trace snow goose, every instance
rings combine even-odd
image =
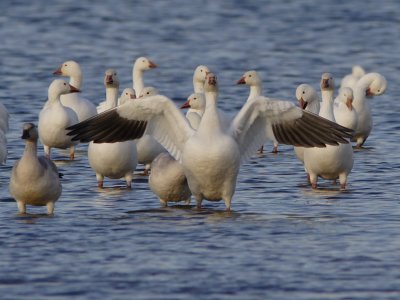
[[[342,143],[338,145],[328,145],[324,148],[304,148],[304,164],[309,176],[312,188],[317,188],[317,181],[318,177],[335,180],[339,177],[340,187],[343,191],[346,188],[347,178],[353,167],[353,150],[350,143]],[[333,100],[334,84],[333,79],[330,73],[323,73],[321,79],[321,85],[322,103],[319,114],[320,116],[333,122],[335,121],[333,111]]]
[[[143,174],[148,175],[151,168],[151,164],[154,159],[161,153],[167,151],[155,138],[150,135],[146,134],[140,138],[136,140],[137,151],[138,155],[138,163],[143,164],[145,168]],[[159,94],[158,90],[153,87],[144,87],[141,92],[139,96],[140,99],[151,97]]]
[[[353,108],[353,90],[348,87],[342,87],[339,92],[338,101],[334,103],[334,113],[335,121],[342,126],[355,130],[357,126],[357,112]]]
[[[59,148],[63,149],[70,148],[70,159],[74,160],[75,146],[78,141],[72,141],[70,137],[66,134],[67,132],[65,128],[74,124],[78,123],[78,118],[74,110],[63,105],[60,100],[60,96],[64,94],[79,92],[77,88],[60,79],[55,79],[50,85],[48,89],[48,99],[39,114],[39,121],[38,125],[39,137],[47,157],[51,158],[51,148]]]
[[[69,107],[74,110],[78,117],[78,121],[82,121],[91,117],[97,114],[96,107],[92,102],[87,99],[83,98],[80,94],[68,94],[61,96],[61,101],[64,106]],[[71,61],[66,61],[62,64],[61,64],[57,70],[52,73],[55,75],[59,75],[69,77],[69,83],[73,86],[80,90],[81,90],[83,77],[80,65],[76,61],[70,60]]]
[[[99,189],[103,187],[104,181],[104,177],[115,179],[124,178],[126,182],[127,188],[131,188],[131,186],[133,175],[137,165],[137,153],[136,146],[134,141],[122,141],[124,142],[106,143],[98,143],[90,142],[88,148],[88,158],[90,166],[95,171]],[[106,100],[103,104],[102,109],[107,110],[117,106],[118,97],[119,81],[117,73],[114,69],[108,69],[105,73],[104,82],[106,93]]]
[[[371,97],[381,95],[386,91],[387,83],[385,77],[384,77],[378,73],[368,73],[359,80],[353,90],[353,106],[357,114],[357,118],[358,120],[356,129],[352,141],[356,141],[356,148],[361,148],[365,142],[369,135],[373,127],[373,123],[371,109],[366,97]]]
[[[149,176],[149,183],[150,189],[158,196],[162,206],[167,206],[169,202],[173,202],[186,201],[186,205],[190,203],[190,198],[191,194],[184,171],[183,166],[168,153],[164,152],[159,154],[153,161],[151,164],[151,172]]]
[[[60,196],[62,191],[62,187],[59,178],[59,174],[55,165],[51,160],[45,157],[37,157],[37,148],[38,132],[36,126],[30,122],[23,124],[23,132],[21,138],[25,140],[25,149],[21,158],[14,165],[11,174],[9,186],[10,193],[17,203],[18,209],[21,214],[26,213],[26,205],[41,206],[47,206],[47,210],[48,214],[53,214],[54,210],[54,205]]]
[[[323,147],[327,144],[347,143],[346,137],[352,136],[349,130],[329,121],[304,111],[287,101],[281,101],[263,97],[259,97],[253,101],[245,104],[233,120],[230,127],[226,129],[222,124],[217,104],[218,88],[215,74],[209,73],[206,79],[205,90],[206,108],[198,130],[194,130],[173,101],[162,95],[158,95],[147,98],[140,98],[122,107],[118,107],[74,126],[68,128],[73,139],[85,142],[93,140],[99,142],[119,141],[138,138],[145,132],[155,137],[169,152],[173,157],[181,163],[191,191],[196,200],[197,208],[201,207],[203,199],[214,201],[224,200],[227,210],[231,209],[231,200],[234,193],[240,164],[252,155],[259,145],[266,141],[270,134],[274,134],[278,142],[311,147],[316,146]]]
[[[140,57],[138,58],[137,58],[133,66],[132,71],[133,87],[135,91],[136,95],[139,95],[141,91],[144,87],[143,72],[157,67],[157,65],[152,61],[146,57]]]
[[[257,72],[253,70],[244,73],[242,77],[237,81],[237,84],[242,85],[244,84],[249,86],[250,90],[249,95],[246,102],[250,101],[256,97],[261,96],[262,92],[262,82],[261,78]],[[277,153],[278,151],[278,142],[274,139],[276,138],[272,138],[274,146],[273,147],[272,153]],[[261,153],[263,153],[264,146],[263,145],[257,150]]]
[[[305,110],[315,114],[318,114],[320,109],[320,100],[318,95],[315,89],[311,86],[307,84],[301,84],[297,87],[296,92],[296,97],[299,103],[299,107]],[[294,150],[296,155],[301,162],[304,163],[304,147],[296,147],[295,145]]]
[[[120,105],[124,104],[124,103],[132,101],[132,100],[136,99],[136,94],[134,89],[132,88],[125,88],[121,94],[119,100],[120,98]]]
[[[357,82],[360,78],[366,74],[365,70],[360,66],[358,65],[354,65],[352,68],[352,73],[349,74],[343,77],[341,81],[340,88],[347,87],[354,88]]]
[[[181,109],[188,108],[189,108],[188,113],[187,111],[186,117],[192,127],[192,128],[196,129],[198,128],[205,109],[205,100],[204,93],[193,93],[188,97],[186,102],[180,107]]]

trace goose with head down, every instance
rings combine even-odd
[[[74,126],[68,128],[73,139],[85,142],[92,140],[100,142],[105,141],[118,141],[140,137],[145,132],[155,137],[169,152],[175,159],[181,162],[190,189],[199,209],[204,199],[212,201],[224,200],[227,211],[231,209],[231,201],[235,190],[237,177],[241,163],[251,156],[260,144],[266,141],[272,133],[280,143],[311,147],[315,146],[324,147],[328,144],[346,143],[346,138],[351,136],[351,132],[339,125],[304,111],[288,101],[281,101],[263,97],[258,97],[249,103],[245,104],[233,120],[229,128],[223,127],[217,106],[218,92],[218,86],[216,76],[210,72],[206,79],[205,90],[206,106],[204,114],[198,130],[194,130],[173,101],[162,95],[158,95],[144,99],[137,99],[122,109],[118,107]],[[310,132],[304,134],[304,128]]]

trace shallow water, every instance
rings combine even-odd
[[[51,5],[42,0],[29,3],[5,0],[0,3],[1,70],[0,101],[6,105],[11,114],[8,142],[9,157],[6,165],[0,167],[0,292],[2,299],[61,299],[70,297],[97,299],[398,299],[400,294],[400,197],[399,110],[397,86],[400,56],[400,3],[396,1],[338,1],[322,4],[318,1],[271,1],[267,5],[205,1],[190,3],[175,1],[127,1],[96,3],[89,1],[53,1]],[[48,218],[43,207],[28,207],[29,216],[18,216],[15,202],[8,193],[9,170],[24,150],[19,131],[23,122],[35,122],[47,96],[47,87],[53,78],[52,73],[64,60],[73,59],[80,63],[84,72],[83,95],[97,104],[104,99],[103,74],[108,67],[117,68],[122,88],[131,85],[131,70],[134,59],[142,55],[150,56],[160,67],[145,74],[145,82],[180,103],[192,92],[191,77],[197,64],[207,64],[217,75],[220,82],[220,107],[235,112],[247,98],[248,89],[234,84],[247,69],[257,69],[264,80],[264,94],[294,101],[294,91],[299,83],[308,83],[317,88],[320,74],[329,70],[338,81],[356,64],[384,75],[388,81],[387,93],[372,100],[375,127],[363,151],[355,151],[355,163],[346,192],[341,192],[329,182],[321,180],[319,189],[313,192],[307,184],[303,169],[290,146],[281,146],[278,154],[256,155],[241,168],[231,213],[224,212],[224,203],[204,202],[204,209],[199,211],[187,206],[160,207],[157,199],[148,188],[147,179],[137,171],[132,190],[123,190],[123,181],[107,179],[105,190],[99,190],[86,158],[86,145],[79,145],[75,162],[67,161],[67,151],[54,151],[56,163],[63,174],[63,194],[56,204],[55,215]]]

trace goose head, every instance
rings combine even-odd
[[[218,90],[218,84],[216,75],[215,75],[212,73],[208,73],[206,77],[204,89],[205,89],[205,92],[217,92]]]
[[[201,65],[197,66],[194,72],[193,79],[193,81],[200,82],[200,83],[204,83],[206,78],[206,75],[211,72],[210,71],[208,67],[204,65]]]
[[[321,90],[324,91],[333,91],[334,87],[334,81],[332,75],[329,73],[323,73],[321,77],[320,86]]]
[[[347,106],[350,111],[353,109],[353,104],[352,106],[353,100],[353,91],[352,89],[348,87],[343,87],[345,88],[341,88],[339,92],[339,101],[343,103]]]
[[[155,63],[148,58],[146,57],[140,57],[138,58],[137,58],[134,64],[134,69],[143,70],[141,71],[148,70],[154,68],[158,67],[157,66]]]
[[[125,88],[122,93],[120,97],[120,103],[121,105],[125,103],[134,100],[132,99],[136,99],[136,95],[134,89],[132,88]]]
[[[33,141],[33,142],[37,141],[38,137],[38,131],[36,126],[32,123],[24,123],[22,127],[22,134],[21,139],[23,139],[29,141]]]
[[[186,108],[190,108],[200,110],[204,110],[205,106],[205,101],[204,94],[202,93],[193,93],[188,97],[186,102],[179,108],[183,109]]]
[[[158,90],[155,88],[150,86],[148,87],[144,87],[140,93],[139,97],[137,98],[144,98],[157,95],[159,94]]]
[[[68,61],[66,61],[60,65],[58,69],[53,72],[54,75],[69,76],[67,77],[74,76],[81,76],[82,74],[80,66],[76,61],[70,60]]]
[[[60,97],[60,95],[78,92],[80,92],[80,90],[71,85],[65,81],[61,79],[55,79],[50,85],[48,91],[48,96],[49,100],[52,99],[56,99]]]
[[[296,92],[296,97],[299,102],[299,106],[303,109],[306,109],[307,106],[315,101],[319,101],[318,98],[317,93],[313,87],[307,84],[301,84],[297,87]]]
[[[109,69],[105,71],[104,84],[106,88],[118,88],[119,86],[119,80],[117,74],[117,72],[113,69]]]
[[[383,94],[386,90],[387,86],[387,82],[384,76],[381,75],[377,73],[370,73],[373,78],[372,82],[371,82],[366,91],[366,96],[377,96]]]
[[[237,81],[237,84],[245,84],[250,86],[255,85],[261,85],[261,79],[259,75],[256,71],[252,70],[244,73],[242,77]]]

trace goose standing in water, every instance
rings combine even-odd
[[[70,137],[67,134],[65,128],[74,124],[78,123],[78,118],[74,110],[63,105],[60,100],[60,96],[66,94],[80,92],[77,88],[60,79],[55,79],[50,85],[48,91],[48,99],[39,114],[39,119],[38,128],[40,140],[44,147],[45,154],[49,159],[51,156],[51,148],[59,148],[64,149],[69,148],[70,161],[74,159],[75,150],[75,146],[79,141],[72,141]]]
[[[353,167],[353,150],[350,143],[343,143],[338,145],[328,145],[324,148],[316,148],[316,147],[304,149],[304,164],[309,176],[311,184],[313,189],[317,188],[317,180],[319,176],[325,179],[335,180],[339,177],[340,187],[343,191],[346,188],[347,178]],[[324,118],[330,121],[335,122],[333,110],[333,104],[334,100],[333,96],[334,90],[334,84],[333,79],[330,73],[323,73],[321,79],[322,104],[320,109],[319,116]]]
[[[55,165],[51,160],[45,157],[37,157],[37,150],[38,131],[35,125],[31,123],[25,123],[23,126],[23,132],[21,138],[25,140],[25,149],[22,157],[15,163],[11,173],[10,183],[9,185],[10,193],[17,203],[18,209],[21,214],[26,213],[26,205],[41,206],[47,206],[47,210],[48,214],[53,214],[54,210],[54,205],[60,196],[62,191],[62,187],[59,178],[59,174]]]
[[[134,170],[135,171],[137,164],[137,153],[135,141],[122,141],[124,142],[104,143],[98,143],[90,142],[88,148],[88,158],[90,166],[95,171],[99,189],[103,188],[104,180],[104,176],[113,179],[125,178],[127,188],[131,188]],[[105,111],[116,107],[118,99],[119,80],[116,71],[112,69],[108,69],[105,73],[104,82],[106,93],[106,101],[102,103],[101,109]]]
[[[243,75],[237,82],[238,85],[242,85],[244,84],[249,86],[250,88],[249,97],[248,95],[247,102],[248,102],[254,99],[262,94],[262,82],[261,78],[257,72],[253,70],[244,73]],[[277,153],[278,151],[278,143],[273,136],[270,136],[272,137],[274,146],[273,147],[272,153]],[[264,146],[262,144],[261,147],[257,150],[261,153],[263,153]]]
[[[228,130],[223,126],[217,105],[218,93],[218,86],[216,76],[210,72],[206,79],[205,88],[206,108],[198,130],[194,130],[173,101],[166,97],[161,95],[136,100],[123,107],[118,107],[103,114],[68,128],[73,139],[85,142],[93,140],[99,142],[133,139],[140,137],[144,132],[153,136],[166,148],[173,157],[181,163],[191,191],[196,201],[197,207],[200,208],[204,199],[211,201],[225,201],[226,210],[230,210],[232,197],[235,191],[237,177],[241,163],[252,155],[259,145],[268,140],[268,134],[272,132],[280,143],[311,147],[316,146],[324,147],[328,144],[346,143],[346,138],[351,136],[347,129],[329,121],[304,111],[287,101],[281,101],[259,96],[251,102],[245,104],[233,120]],[[312,134],[304,133],[304,130],[313,132]]]
[[[92,102],[87,99],[83,98],[80,94],[69,94],[61,96],[61,103],[65,106],[70,108],[75,111],[78,117],[79,122],[89,118],[97,114],[96,107]],[[57,75],[69,77],[69,84],[80,90],[82,86],[83,77],[80,65],[76,61],[70,60],[65,62],[61,64],[57,70],[52,73],[55,75]]]

